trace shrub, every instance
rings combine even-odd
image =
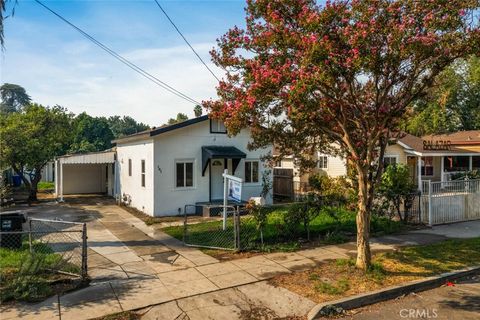
[[[52,294],[52,290],[49,283],[43,278],[39,276],[35,275],[20,275],[12,281],[9,284],[2,292],[0,299],[1,301],[5,301],[13,299],[18,300],[22,300],[31,302],[40,300]]]
[[[16,257],[17,261],[10,263],[12,266],[6,269],[14,272],[2,272],[2,277],[1,281],[2,289],[0,299],[2,302],[12,299],[30,301],[36,301],[51,294],[51,289],[47,281],[44,276],[45,270],[52,262],[48,255],[32,253],[16,252],[14,250],[14,255],[11,257]],[[6,253],[4,251],[2,255]]]
[[[452,175],[452,180],[463,180],[476,179],[480,179],[480,170],[475,169],[475,170],[464,172],[459,172]]]
[[[355,195],[356,193],[351,184],[345,177],[340,177],[334,178],[324,175],[318,174],[309,176],[309,183],[312,188],[316,194],[320,196],[324,205],[329,206],[349,205],[355,202]]]
[[[410,219],[409,213],[416,195],[416,188],[411,180],[408,167],[402,164],[397,165],[389,165],[386,169],[382,176],[379,188],[379,194],[384,198],[387,203],[384,207],[395,210],[400,220],[406,222]],[[402,216],[402,204],[404,207],[404,213]]]
[[[260,232],[261,241],[262,245],[262,247],[264,242],[263,235],[263,231],[267,223],[267,221],[268,215],[270,211],[268,208],[260,206],[255,202],[255,201],[251,200],[246,204],[245,210],[246,209],[248,213],[252,215],[253,217],[254,223],[255,221],[256,230]]]
[[[303,228],[308,240],[310,240],[310,225],[313,220],[320,214],[321,210],[321,204],[314,198],[308,197],[304,203],[298,203],[291,205],[288,209],[284,214],[283,219],[285,226],[286,230],[292,235],[296,235],[299,225],[303,223]]]

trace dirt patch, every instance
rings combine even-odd
[[[126,312],[122,312],[105,316],[103,317],[96,318],[93,320],[136,320],[141,319],[141,315],[140,315],[133,311],[124,311]]]
[[[239,252],[224,250],[209,249],[205,249],[201,248],[200,250],[204,253],[209,255],[215,258],[220,261],[229,261],[238,259],[249,258],[255,256],[265,254],[262,252],[255,252],[251,251]]]
[[[413,280],[420,278],[419,276],[392,276],[378,275],[371,273],[366,274],[362,271],[357,269],[347,261],[337,260],[342,262],[340,263],[336,261],[320,265],[312,270],[279,276],[270,280],[269,283],[275,286],[283,287],[291,291],[308,298],[318,303],[334,300],[341,298],[375,290],[392,285]]]
[[[403,248],[397,251],[378,254],[374,256],[371,268],[367,273],[355,268],[355,263],[353,259],[340,259],[319,265],[311,270],[278,276],[269,281],[272,285],[282,287],[319,303],[359,294],[431,276],[480,264],[480,238],[461,240],[449,240],[429,245]]]

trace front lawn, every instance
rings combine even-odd
[[[62,287],[62,290],[70,289],[76,285],[69,284],[70,276],[67,277],[54,272],[56,270],[60,270],[78,274],[80,270],[78,266],[74,265],[63,259],[62,255],[55,253],[48,245],[38,242],[33,243],[32,252],[31,254],[28,240],[24,240],[21,247],[17,249],[0,248],[0,303],[11,300],[40,301],[55,293],[56,289]]]
[[[54,182],[48,182],[42,181],[38,183],[37,188],[39,191],[46,190],[53,190],[55,189],[55,185]]]
[[[343,208],[326,208],[312,220],[309,226],[310,239],[302,223],[290,224],[284,221],[290,206],[281,206],[273,209],[269,212],[266,221],[261,233],[257,226],[255,219],[250,215],[241,215],[240,230],[240,245],[242,250],[283,251],[292,251],[306,246],[347,242],[355,238],[356,230],[355,213]],[[228,218],[226,229],[223,231],[221,219],[199,222],[197,217],[190,218],[185,235],[187,244],[211,247],[234,249],[234,235],[233,218]],[[372,217],[371,226],[372,234],[376,236],[398,232],[404,230],[405,226],[401,223],[384,217]],[[161,230],[178,239],[183,240],[184,232],[184,226],[168,226]]]
[[[354,260],[341,259],[320,265],[313,269],[307,271],[279,276],[269,280],[272,285],[283,287],[319,303],[338,299],[402,283],[468,267],[480,265],[480,238],[463,240],[449,240],[434,244],[428,245],[402,248],[398,251],[378,254],[374,256],[372,268],[366,274],[354,267]]]

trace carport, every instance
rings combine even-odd
[[[55,160],[55,168],[56,172],[55,189],[56,197],[63,202],[63,196],[71,194],[106,194],[111,196],[115,195],[115,149],[110,149],[105,151],[70,155],[59,157]]]

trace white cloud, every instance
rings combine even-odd
[[[192,116],[194,105],[175,96],[149,81],[86,41],[70,41],[57,47],[57,51],[47,55],[39,54],[35,52],[7,50],[2,72],[3,82],[17,83],[25,87],[34,100],[40,103],[51,105],[58,104],[66,107],[75,114],[85,111],[93,115],[130,115],[139,121],[158,126],[177,113],[182,112]],[[122,53],[127,58],[158,78],[198,101],[216,96],[215,89],[216,81],[187,46],[174,46],[176,47],[140,49]],[[208,62],[208,53],[214,43],[201,43],[193,45]],[[221,76],[219,69],[209,62],[209,67]]]

